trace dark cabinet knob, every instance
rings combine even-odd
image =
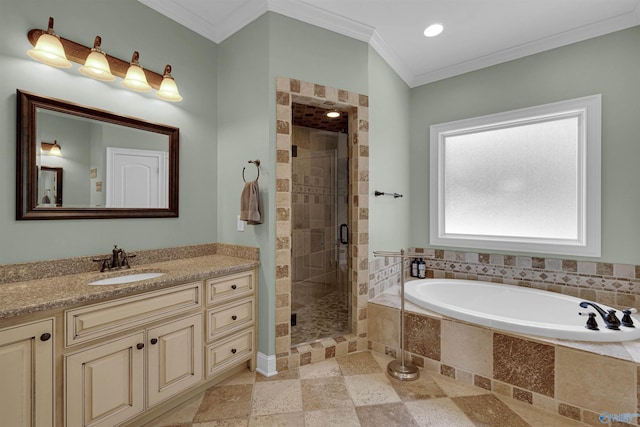
[[[150,341],[152,345],[155,345],[158,341],[158,339],[156,338],[152,338]]]
[[[140,350],[144,348],[144,343],[138,343],[136,346],[137,349]]]
[[[231,353],[234,354],[238,351],[234,348],[232,350],[231,348]]]
[[[44,341],[48,341],[51,337],[51,334],[49,333],[45,333],[40,336],[40,340],[44,342]]]
[[[237,316],[236,315],[232,315],[231,317],[233,321],[234,319],[234,321],[237,320]]]
[[[235,284],[231,285],[231,289],[235,290],[236,288],[237,290],[237,286],[238,285]]]

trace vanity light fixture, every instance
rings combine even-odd
[[[57,140],[54,140],[54,143],[41,142],[41,152],[45,153],[45,152],[49,155],[53,156],[60,157],[62,156],[61,149],[60,145],[57,144]]]
[[[139,63],[139,51],[134,51],[131,62],[124,79],[122,82],[122,85],[132,90],[140,92],[147,92],[153,89],[152,88],[147,81],[145,73]]]
[[[91,48],[59,36],[53,30],[53,18],[49,18],[49,26],[47,30],[31,29],[26,36],[34,48],[27,52],[31,57],[49,65],[57,67],[71,67],[71,61],[83,66],[79,69],[84,75],[101,80],[108,81],[113,80],[115,76],[123,79],[123,85],[132,90],[142,92],[147,92],[153,89],[158,90],[157,97],[165,101],[178,102],[182,100],[174,80],[170,73],[172,68],[167,71],[166,67],[163,75],[150,70],[143,70],[139,63],[139,53],[135,51],[130,62],[108,55],[100,49],[101,38],[97,36],[94,41],[94,47]]]
[[[439,35],[443,32],[444,28],[445,27],[441,24],[439,23],[435,23],[430,25],[424,30],[424,36],[429,37],[434,37]]]
[[[70,68],[72,64],[67,58],[62,44],[59,37],[53,30],[54,21],[52,17],[50,17],[48,23],[48,29],[37,38],[34,48],[26,52],[31,57],[39,61],[48,65],[60,68]]]
[[[163,79],[161,83],[160,88],[156,93],[157,97],[163,100],[171,102],[178,102],[182,101],[183,97],[179,94],[177,86],[174,79],[170,73],[172,69],[171,65],[167,64],[164,71]]]
[[[115,78],[111,72],[109,64],[105,53],[101,49],[101,36],[95,36],[94,45],[83,66],[78,69],[83,74],[89,77],[104,81],[113,81]]]
[[[326,113],[326,117],[331,118],[337,118],[341,116],[341,113],[338,111],[334,109],[334,110],[329,111]]]

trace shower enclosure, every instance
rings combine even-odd
[[[335,336],[341,336],[351,332],[351,289],[348,271],[348,181],[348,149],[346,133],[293,125],[292,174],[292,293],[291,344],[297,345]]]

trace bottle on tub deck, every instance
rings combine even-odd
[[[426,264],[422,258],[420,258],[418,265],[418,277],[421,278],[426,278]]]
[[[411,269],[410,276],[413,277],[418,277],[418,259],[416,258],[414,258],[412,263],[411,265]]]

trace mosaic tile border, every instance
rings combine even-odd
[[[276,370],[281,371],[333,357],[343,351],[352,352],[367,349],[367,315],[369,268],[368,262],[369,146],[369,117],[367,96],[344,90],[284,77],[277,77],[276,83],[276,284]],[[290,327],[291,305],[291,255],[292,239],[291,210],[292,167],[291,163],[292,129],[292,102],[328,108],[337,108],[348,112],[349,122],[349,166],[350,172],[349,223],[351,243],[348,256],[352,290],[352,334],[292,348]]]

